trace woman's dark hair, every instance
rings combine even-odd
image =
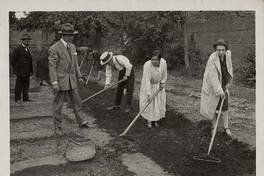
[[[157,56],[159,60],[161,59],[162,55],[160,50],[158,49],[154,50],[152,53],[152,57]]]
[[[227,42],[224,41],[224,39],[218,39],[213,45],[213,46],[216,51],[217,46],[224,46],[226,50],[228,50],[228,46]]]

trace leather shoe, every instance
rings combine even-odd
[[[115,106],[117,105],[107,108],[107,110],[119,110],[120,108],[120,106]]]
[[[126,108],[125,111],[125,113],[129,113],[130,112],[130,108]]]
[[[17,100],[14,102],[18,105],[21,105],[22,103],[22,101],[21,100]]]
[[[59,127],[55,127],[54,133],[56,134],[54,135],[61,136],[63,135],[62,128],[62,127],[58,126]]]
[[[25,99],[27,100],[22,100],[25,101],[33,101],[29,99]]]
[[[85,121],[80,123],[79,122],[79,127],[82,128],[89,128],[88,123],[89,122]]]
[[[156,122],[154,123],[155,127],[160,127],[158,123]]]
[[[147,122],[147,126],[150,130],[152,127],[152,122],[150,121]]]
[[[225,128],[225,132],[227,136],[228,135],[230,138],[232,135],[232,134],[229,128]]]

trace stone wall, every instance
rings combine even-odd
[[[14,47],[18,46],[17,45],[21,44],[21,38],[23,34],[28,33],[32,38],[31,43],[29,47],[30,51],[31,51],[32,55],[36,55],[41,51],[43,47],[49,47],[52,43],[54,39],[54,34],[48,32],[38,31],[29,31],[31,32],[23,31],[17,31],[11,30],[10,33],[10,42],[9,40],[10,51],[12,51]]]
[[[196,48],[200,51],[202,60],[207,60],[209,55],[214,51],[212,44],[215,41],[220,38],[225,39],[229,44],[229,48],[232,53],[232,57],[234,65],[239,65],[244,57],[249,53],[252,48],[255,52],[255,13],[252,11],[241,11],[237,12],[231,11],[225,11],[219,12],[208,11],[204,12],[188,12],[188,33],[189,37],[193,35],[196,44]]]
[[[36,63],[37,59],[41,56],[42,51],[51,45],[54,39],[54,34],[52,33],[40,31],[22,31],[10,30],[9,37],[10,38],[9,42],[10,54],[11,54],[14,48],[21,44],[21,38],[23,34],[28,33],[32,38],[31,43],[29,47],[29,49],[32,55],[33,63],[33,67],[36,68]],[[12,73],[12,68],[10,64],[10,76]],[[36,69],[33,70],[36,71]]]

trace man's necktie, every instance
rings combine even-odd
[[[69,54],[71,61],[72,59],[72,57],[70,48],[70,44],[68,42],[66,46],[66,47]]]
[[[67,43],[66,47],[68,52],[70,55],[71,57],[71,52],[69,43]]]
[[[28,52],[29,51],[27,47],[24,47],[25,51]]]

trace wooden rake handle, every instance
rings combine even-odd
[[[212,147],[215,137],[216,134],[219,121],[222,110],[223,104],[225,99],[224,97],[221,101],[220,107],[219,110],[216,121],[215,126],[213,130],[213,132],[212,136],[208,150],[207,155],[209,155],[212,148]],[[226,94],[226,91],[223,93]]]
[[[86,80],[85,85],[87,85],[89,80],[91,76],[91,74],[93,70],[94,64],[92,65]]]
[[[110,86],[98,92],[83,100],[82,99],[82,103],[83,103],[92,98],[102,93],[103,92],[104,92],[109,89],[115,86],[120,83],[126,81],[123,79]]]
[[[150,99],[151,100],[147,101],[143,109],[140,111],[129,125],[119,136],[123,136],[126,135],[126,134],[132,126],[140,116],[145,110],[148,106],[154,99],[156,96],[163,88],[159,88],[153,95]]]

